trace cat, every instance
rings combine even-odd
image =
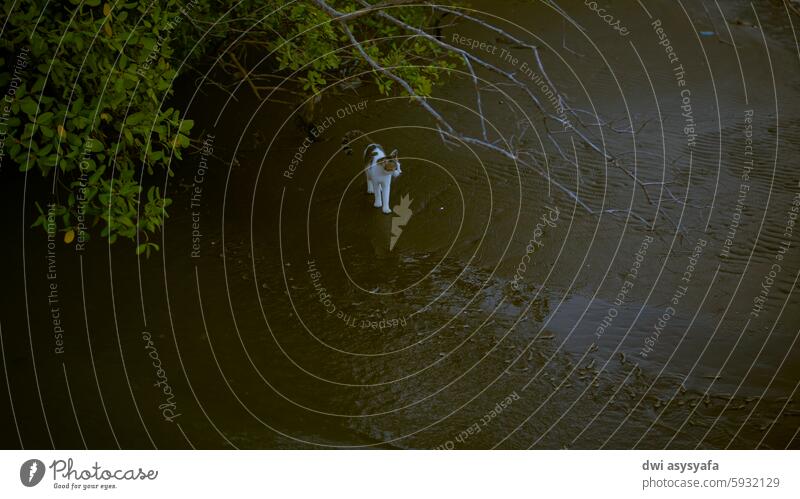
[[[397,148],[387,155],[381,145],[372,143],[365,148],[363,156],[365,176],[367,183],[367,193],[374,195],[374,207],[382,208],[383,214],[390,214],[392,211],[390,207],[390,194],[392,179],[400,176],[402,172]],[[354,131],[348,133],[343,140],[343,147],[346,154],[353,154],[350,145],[354,135],[363,136],[360,132]]]

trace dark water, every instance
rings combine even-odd
[[[798,52],[790,16],[780,2],[719,2],[737,47],[732,46],[717,5],[706,2],[711,19],[697,3],[647,2],[649,14],[661,20],[685,71],[686,87],[681,87],[645,11],[634,2],[612,2],[608,7],[632,33],[622,38],[579,2],[563,6],[586,30],[566,29],[557,13],[530,2],[478,2],[504,29],[542,46],[551,77],[582,115],[587,133],[621,162],[606,162],[571,133],[554,134],[556,142],[578,166],[559,157],[539,118],[525,137],[515,136],[513,102],[535,114],[529,98],[507,86],[481,93],[490,134],[547,154],[550,177],[576,193],[593,214],[535,171],[480,149],[444,145],[430,117],[407,99],[379,97],[368,85],[330,88],[316,108],[315,122],[324,130],[304,151],[291,179],[284,174],[306,138],[292,106],[256,102],[243,85],[232,101],[209,85],[178,89],[200,138],[213,142],[213,157],[188,155],[164,190],[175,199],[156,255],[137,259],[130,245],[93,239],[82,254],[59,244],[56,279],[48,279],[47,238],[30,228],[33,201],[46,202],[47,180],[2,172],[2,202],[7,218],[2,334],[4,368],[4,446],[76,448],[316,448],[320,447],[479,448],[797,448],[800,411],[797,400],[800,320],[796,287],[800,261],[797,232],[786,229],[799,190]],[[356,127],[401,155],[403,174],[392,186],[392,205],[409,196],[413,214],[391,250],[392,217],[372,208],[358,159],[339,152],[340,136]],[[435,93],[434,104],[465,130],[480,135],[472,81],[456,75]],[[520,59],[516,66],[485,53],[487,60],[523,76],[520,63],[533,64],[529,51],[472,26],[456,25],[444,31],[495,43]],[[690,148],[684,130],[680,89],[688,88],[698,138]],[[63,353],[56,353],[53,307],[63,329]],[[58,303],[48,303],[51,283],[57,283]],[[499,76],[480,72],[487,85],[501,81]],[[752,156],[745,140],[752,114]],[[747,182],[741,172],[753,160]]]

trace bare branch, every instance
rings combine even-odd
[[[488,141],[488,137],[486,128],[484,115],[482,107],[481,91],[478,85],[478,80],[471,63],[468,58],[464,57],[464,61],[472,76],[473,81],[475,88],[476,97],[478,112],[480,119],[482,134],[484,140]]]
[[[246,80],[249,85],[251,89],[259,100],[261,100],[260,93],[255,85],[249,77],[249,72],[245,70],[234,53],[230,51],[230,55],[232,60],[242,75],[242,77]]]
[[[660,205],[653,202],[648,191],[649,186],[658,185],[674,201],[682,203],[664,183],[643,182],[615,157],[596,144],[582,131],[561,117],[548,113],[530,87],[519,80],[515,74],[504,70],[460,48],[445,42],[421,29],[410,25],[382,10],[387,7],[413,3],[426,3],[419,1],[385,1],[371,6],[364,0],[357,0],[366,7],[352,13],[343,13],[330,6],[323,0],[313,0],[319,7],[337,22],[362,58],[375,72],[383,75],[397,83],[438,122],[437,128],[445,144],[456,144],[456,141],[479,146],[499,154],[534,171],[571,198],[590,214],[596,215],[602,213],[613,215],[627,214],[645,224],[651,225],[645,218],[628,210],[612,209],[594,210],[583,201],[578,194],[562,184],[539,166],[539,162],[531,152],[518,149],[530,120],[524,110],[519,110],[529,120],[516,128],[520,131],[519,140],[512,139],[504,148],[497,144],[502,140],[491,142],[488,138],[478,79],[473,63],[503,77],[508,83],[498,82],[485,90],[503,92],[498,86],[507,85],[521,89],[542,113],[544,126],[548,138],[558,153],[566,162],[580,168],[573,141],[574,160],[568,156],[554,136],[557,132],[548,128],[547,119],[552,119],[577,136],[581,141],[607,161],[621,170],[640,187],[648,203],[656,206],[656,218],[660,215],[679,228]],[[348,25],[349,21],[370,13],[374,13],[385,20],[463,59],[475,87],[478,113],[480,118],[482,138],[474,137],[460,132],[447,121],[425,98],[418,95],[407,81],[379,63],[367,53]],[[612,124],[600,121],[599,117],[586,111],[573,109],[568,106],[545,70],[538,47],[526,42],[487,22],[451,8],[437,5],[432,8],[474,23],[500,35],[512,43],[530,49],[544,80],[555,93],[562,108],[568,110],[582,127],[596,126],[609,128],[618,133],[631,133],[634,137],[646,125],[647,121],[634,132],[632,127],[620,130],[614,129]],[[578,116],[581,112],[595,117],[596,123],[584,124]],[[523,160],[522,156],[528,156],[532,162]],[[554,6],[556,10],[567,16],[561,10]]]
[[[417,4],[424,3],[420,0],[385,0],[376,4],[371,5],[367,4],[367,7],[350,13],[344,13],[337,10],[326,3],[326,2],[314,0],[316,4],[335,20],[341,22],[347,22],[391,6],[398,6],[406,4]]]
[[[375,70],[395,81],[403,87],[409,95],[422,105],[432,116],[450,132],[453,132],[453,128],[434,108],[430,106],[425,99],[419,97],[413,89],[410,84],[387,69],[380,65],[370,56],[366,52],[360,42],[356,40],[352,32],[343,20],[341,25],[351,42],[356,48],[364,59]]]

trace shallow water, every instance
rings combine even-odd
[[[45,180],[29,178],[26,186],[3,171],[2,208],[13,215],[4,257],[15,263],[5,276],[13,291],[2,303],[2,341],[13,419],[2,436],[5,447],[170,447],[313,448],[324,446],[499,448],[797,448],[799,300],[794,290],[800,269],[796,233],[783,235],[793,200],[800,190],[796,159],[800,151],[797,90],[799,57],[788,15],[778,2],[761,2],[754,12],[746,2],[719,3],[728,21],[737,47],[694,32],[713,31],[729,39],[718,10],[710,4],[713,26],[700,6],[648,1],[649,15],[661,19],[683,63],[698,131],[695,147],[688,148],[676,79],[644,11],[617,1],[610,5],[632,34],[623,39],[578,2],[566,9],[587,31],[567,30],[564,50],[560,17],[529,2],[474,2],[475,8],[522,23],[531,35],[508,23],[505,29],[552,48],[543,55],[551,77],[572,103],[616,124],[585,129],[648,188],[638,187],[620,166],[605,162],[570,133],[555,135],[571,159],[573,137],[578,167],[546,149],[551,177],[577,193],[594,215],[535,172],[480,149],[444,145],[431,119],[405,98],[381,98],[366,86],[328,92],[318,106],[316,123],[335,118],[305,151],[291,179],[283,174],[306,138],[290,106],[257,103],[243,87],[235,103],[209,87],[193,97],[191,84],[178,92],[200,132],[214,135],[214,152],[201,185],[194,182],[200,156],[187,156],[165,188],[174,200],[158,254],[138,261],[129,245],[94,239],[83,255],[61,247],[57,256],[59,304],[64,332],[64,353],[55,353],[43,235],[27,229]],[[356,127],[401,155],[403,174],[392,186],[392,205],[409,196],[413,214],[391,250],[392,217],[372,208],[358,159],[338,153],[341,135]],[[464,106],[474,106],[474,86],[467,78],[453,77],[435,95],[451,102],[433,101],[460,126],[479,134],[480,124]],[[514,130],[508,103],[533,108],[520,92],[482,92],[485,117],[509,141]],[[753,164],[741,218],[727,256],[722,256],[740,192],[747,110],[752,110]],[[773,264],[779,263],[760,314],[750,314]],[[545,133],[538,118],[536,131],[513,139],[535,149]],[[494,41],[482,30],[454,26],[444,32]],[[646,358],[639,355],[661,320],[665,323]],[[537,242],[523,271],[519,266],[533,237]],[[504,45],[524,63],[527,49]],[[348,114],[343,110],[364,100],[366,109]],[[165,407],[164,384],[171,388],[173,406]],[[202,235],[192,248],[193,222]]]

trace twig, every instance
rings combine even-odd
[[[584,55],[577,52],[568,47],[566,43],[567,22],[565,18],[563,21],[562,40],[562,48],[575,55],[579,57],[585,57]]]
[[[464,57],[464,61],[472,76],[473,81],[475,88],[476,98],[479,117],[480,115],[480,120],[483,138],[488,141],[488,137],[486,128],[484,115],[482,107],[481,92],[478,83],[477,77],[471,64],[468,58]]]
[[[248,83],[254,93],[259,100],[262,100],[258,89],[249,77],[249,73],[244,69],[233,52],[230,53],[231,58],[243,76],[243,77]]]

